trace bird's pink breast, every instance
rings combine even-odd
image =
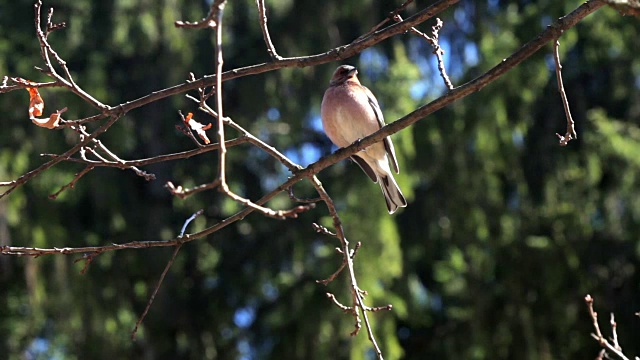
[[[369,103],[365,92],[360,90],[356,85],[351,85],[345,84],[331,87],[324,94],[321,110],[322,121],[325,132],[335,145],[340,147],[344,147],[374,132],[380,128],[374,112]]]

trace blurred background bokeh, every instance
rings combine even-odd
[[[369,315],[386,359],[593,359],[599,351],[583,299],[588,292],[595,297],[604,332],[609,334],[608,313],[616,313],[620,341],[627,354],[639,355],[640,260],[640,21],[603,7],[560,38],[564,80],[579,138],[563,149],[554,134],[565,132],[565,117],[556,84],[551,44],[481,92],[467,97],[393,136],[401,168],[397,178],[410,206],[389,217],[380,190],[352,163],[344,161],[318,174],[338,206],[349,240],[363,244],[356,258],[356,273],[372,307],[393,303],[393,311]],[[311,222],[332,225],[325,206],[320,206],[294,220],[279,221],[254,214],[206,238],[185,245],[169,272],[134,343],[129,336],[173,250],[168,248],[118,251],[99,255],[82,276],[80,256],[0,257],[0,358],[15,359],[373,359],[373,353],[365,332],[352,339],[353,318],[340,312],[324,295],[329,290],[348,303],[348,284],[342,276],[325,288],[314,281],[328,277],[340,264],[336,239],[314,233]],[[215,190],[179,200],[162,187],[168,180],[187,187],[211,181],[216,173],[216,155],[210,154],[144,167],[158,178],[150,183],[130,171],[97,168],[54,201],[48,198],[84,167],[63,162],[0,201],[0,245],[42,247],[93,246],[134,241],[168,240],[177,235],[185,219],[198,209],[206,210],[189,228],[200,231],[240,209]],[[200,20],[208,11],[207,1],[133,0],[57,0],[44,3],[55,8],[54,22],[66,21],[68,27],[49,36],[52,45],[67,62],[77,83],[99,100],[112,106],[185,81],[190,71],[198,76],[214,73],[212,31],[175,29],[174,20]],[[335,150],[322,131],[318,108],[336,62],[313,67],[285,69],[224,82],[225,114],[304,166]],[[554,20],[577,7],[580,1],[462,1],[440,15],[445,24],[440,36],[448,72],[456,86],[472,79],[510,55]],[[399,0],[266,0],[272,39],[281,56],[299,56],[320,53],[358,38],[403,2]],[[390,39],[344,62],[359,67],[361,81],[376,93],[388,123],[445,93],[429,43],[406,33]],[[194,148],[192,142],[174,127],[181,122],[177,111],[193,112],[200,122],[211,122],[182,93],[130,112],[100,139],[123,159],[137,159]],[[37,128],[28,119],[28,93],[22,90],[0,95],[0,182],[13,179],[44,162],[41,153],[61,153],[77,142],[75,133]],[[34,28],[32,0],[1,0],[0,5],[0,74],[44,82],[48,79],[33,67],[43,65]],[[268,61],[254,0],[229,0],[225,14],[224,49],[225,70]],[[227,174],[232,190],[255,200],[278,185],[291,173],[258,149],[245,145],[230,149]],[[42,89],[47,113],[68,106],[67,119],[91,116],[96,112],[67,90]],[[315,197],[311,185],[302,183],[295,188],[299,197]],[[285,193],[268,204],[276,209],[292,205]],[[403,14],[407,16],[427,6],[430,1],[416,0]],[[419,27],[429,33],[431,21]]]

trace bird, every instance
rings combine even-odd
[[[341,65],[335,71],[327,89],[324,94],[321,106],[321,116],[324,132],[337,147],[345,147],[375,132],[385,125],[383,115],[377,99],[369,89],[361,84],[357,76],[358,72],[356,68],[350,65]],[[393,144],[389,136],[382,141],[374,144],[351,156],[352,160],[359,166],[372,181],[379,184],[385,199],[389,214],[393,214],[399,207],[406,207],[407,202],[391,172],[390,163],[396,173],[400,172]]]

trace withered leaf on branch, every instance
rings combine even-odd
[[[44,127],[49,129],[53,129],[57,127],[58,126],[61,114],[68,110],[68,108],[66,107],[62,109],[55,112],[55,113],[51,114],[49,118],[38,118],[32,117],[31,119],[33,123],[41,127]]]
[[[51,114],[49,118],[37,118],[42,115],[44,110],[44,101],[40,95],[37,88],[33,87],[27,87],[26,89],[29,93],[30,97],[29,110],[29,117],[32,121],[36,125],[50,129],[57,127],[61,118],[61,114],[68,110],[66,107]],[[37,84],[31,81],[19,78],[12,78],[13,81],[26,85],[34,85]]]
[[[27,88],[30,95],[29,114],[30,118],[32,119],[38,116],[42,115],[44,108],[44,102],[36,88]]]
[[[192,120],[193,115],[190,111],[184,119],[185,124],[191,129],[196,132],[201,139],[205,142],[205,144],[211,143],[207,136],[205,131],[212,127],[211,123],[204,125],[200,123],[193,119]]]

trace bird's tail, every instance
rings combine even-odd
[[[393,214],[399,207],[406,207],[407,203],[405,198],[402,193],[393,176],[389,173],[388,175],[383,175],[379,177],[378,181],[382,190],[385,199],[389,214]]]

